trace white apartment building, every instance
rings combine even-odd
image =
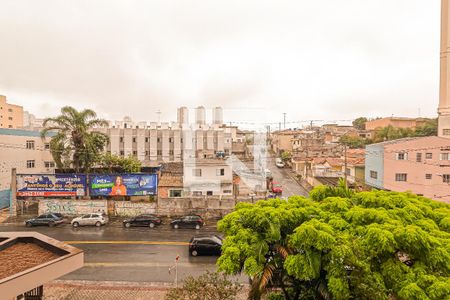
[[[223,160],[217,159],[189,159],[184,162],[184,173],[183,180],[185,192],[192,196],[219,196],[223,195],[227,196],[231,196],[233,192],[233,174],[232,167]]]
[[[44,140],[40,138],[40,131],[29,131],[25,130],[0,128],[0,190],[10,189],[11,179],[11,169],[16,168],[18,174],[22,173],[29,174],[48,174],[54,173],[55,165],[49,149],[49,137]]]

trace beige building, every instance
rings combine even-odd
[[[414,129],[425,124],[430,119],[424,118],[416,118],[394,117],[387,117],[385,118],[371,120],[365,123],[365,130],[370,131],[374,130],[378,128],[382,128],[390,126],[397,128],[409,128]]]
[[[6,96],[0,95],[0,128],[10,128],[14,129],[23,127],[23,107],[21,106],[7,103]]]
[[[440,98],[438,112],[439,115],[438,120],[438,136],[448,138],[450,138],[450,65],[449,55],[450,49],[449,40],[450,42],[450,21],[449,17],[450,13],[450,9],[449,0],[442,0],[442,6],[441,35],[440,66]]]
[[[22,173],[35,174],[43,174],[54,173],[55,165],[49,149],[49,138],[42,140],[38,131],[31,131],[16,129],[6,129],[0,128],[0,190],[10,189],[11,169],[16,168],[18,174]]]
[[[186,160],[184,163],[184,174],[183,179],[185,192],[192,196],[203,196],[226,195],[231,196],[233,192],[233,172],[231,166],[227,164],[224,160],[216,159],[200,159],[196,160]]]

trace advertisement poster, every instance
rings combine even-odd
[[[104,175],[90,175],[90,196],[132,196],[153,195],[157,195],[157,174],[126,174]]]
[[[55,197],[84,196],[86,188],[86,175],[78,174],[58,174],[50,175],[46,174],[44,175],[34,174],[32,175],[17,175],[17,196],[36,197]]]

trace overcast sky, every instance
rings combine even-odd
[[[285,111],[287,121],[320,120],[345,120],[363,116],[419,116],[436,116],[439,82],[440,0],[271,0],[224,0],[94,1],[0,0],[0,94],[6,95],[10,102],[21,105],[39,117],[56,114],[62,105],[70,105],[80,108],[92,108],[105,118],[120,119],[127,114],[136,120],[157,120],[156,110],[161,110],[161,120],[174,120],[177,106],[194,107],[201,104],[208,108],[218,105],[223,107],[226,122],[280,122]]]

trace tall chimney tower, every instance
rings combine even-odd
[[[196,119],[195,117],[196,124],[203,125],[206,123],[206,117],[205,108],[202,106],[198,106],[195,111],[195,113]]]
[[[438,112],[438,136],[448,138],[450,138],[450,62],[449,58],[450,48],[449,41],[450,43],[450,18],[449,20],[450,11],[449,0],[442,0],[441,17],[441,39],[440,62],[440,98]]]
[[[212,118],[213,124],[222,125],[223,123],[223,111],[221,107],[214,107],[212,110]]]

